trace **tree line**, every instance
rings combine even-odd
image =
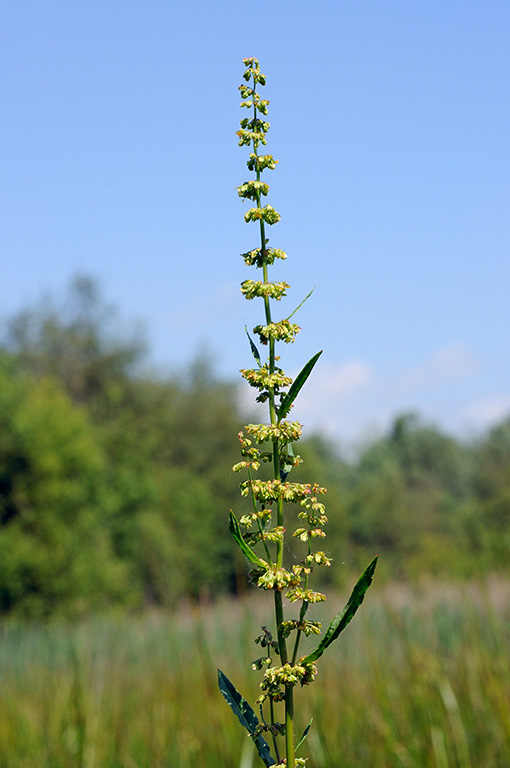
[[[240,510],[239,479],[229,468],[239,460],[237,433],[247,418],[236,404],[236,384],[217,380],[207,362],[197,359],[183,376],[163,377],[145,369],[146,350],[138,335],[119,332],[117,314],[105,304],[95,281],[77,277],[61,304],[49,300],[18,314],[5,324],[0,347],[0,613],[30,617],[80,613],[117,606],[135,609],[148,605],[171,607],[184,598],[193,599],[247,589],[246,569],[227,534],[228,509]],[[317,435],[298,443],[304,462],[295,472],[298,482],[312,477],[328,488],[328,551],[336,561],[325,577],[338,586],[376,553],[380,554],[381,573],[388,578],[419,578],[422,574],[468,578],[495,570],[508,570],[510,549],[510,417],[476,441],[462,443],[412,414],[398,415],[388,433],[363,449],[355,460],[345,460],[335,447]]]

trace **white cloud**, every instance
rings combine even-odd
[[[359,426],[356,417],[352,418],[351,413],[359,410],[359,403],[370,388],[375,378],[373,370],[365,363],[359,360],[353,360],[337,363],[327,363],[321,364],[320,360],[299,395],[292,413],[293,417],[304,423],[308,430],[319,431],[337,440],[341,435],[350,437],[355,434]]]
[[[473,426],[478,429],[484,429],[493,425],[502,420],[510,414],[510,394],[501,394],[478,400],[470,404],[465,410],[465,419],[468,424]]]
[[[373,373],[369,366],[359,360],[353,360],[337,364],[327,363],[321,365],[319,361],[302,391],[300,398],[300,407],[306,409],[320,405],[326,399],[331,403],[344,403],[364,389],[373,377]]]
[[[408,371],[402,378],[401,384],[404,390],[413,391],[430,388],[447,383],[461,380],[473,374],[478,366],[477,361],[468,349],[462,345],[456,344],[440,348],[421,364]]]

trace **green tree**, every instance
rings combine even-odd
[[[392,573],[411,575],[425,572],[459,572],[465,565],[467,550],[463,527],[464,507],[469,496],[472,468],[472,456],[470,451],[452,438],[441,433],[437,428],[423,423],[416,414],[403,414],[396,418],[387,436],[367,447],[354,468],[350,483],[349,516],[353,540],[356,545],[384,551],[387,556],[383,561],[392,563]]]
[[[44,615],[55,611],[78,612],[118,600],[126,591],[125,570],[111,550],[106,521],[110,513],[108,493],[104,481],[104,457],[84,412],[73,404],[53,379],[44,376],[37,381],[17,372],[13,359],[0,358],[0,609],[27,615]]]
[[[96,410],[99,418],[103,417],[111,404],[119,397],[119,389],[136,370],[142,360],[145,348],[139,334],[128,337],[119,333],[117,312],[103,301],[97,283],[89,277],[77,276],[60,302],[47,298],[33,308],[22,311],[9,322],[4,337],[4,349],[15,355],[20,364],[29,372],[37,377],[49,375],[57,379],[74,402],[83,403]]]
[[[22,312],[9,323],[4,345],[22,370],[36,382],[52,376],[73,402],[81,407],[93,429],[95,440],[105,459],[103,471],[111,514],[104,518],[105,529],[111,541],[114,557],[121,560],[129,574],[129,593],[133,603],[171,604],[184,595],[197,595],[210,590],[210,585],[225,585],[232,580],[232,558],[224,536],[224,506],[232,504],[235,494],[224,472],[224,460],[233,464],[238,454],[235,436],[241,423],[235,404],[235,388],[217,381],[205,356],[198,357],[185,377],[164,378],[141,373],[143,345],[121,333],[114,310],[105,304],[93,280],[77,277],[63,301],[46,301]]]
[[[491,429],[486,437],[475,448],[474,452],[476,464],[473,480],[474,498],[470,506],[471,515],[466,515],[465,523],[472,549],[492,567],[509,567],[510,563],[510,417]]]

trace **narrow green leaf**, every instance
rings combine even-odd
[[[290,472],[294,467],[294,463],[295,457],[291,443],[287,447],[287,451],[285,459],[280,459],[280,481],[285,482]]]
[[[365,594],[372,582],[375,569],[377,564],[378,556],[376,556],[365,570],[358,580],[344,609],[337,614],[332,620],[323,638],[315,650],[301,660],[304,663],[315,662],[324,652],[329,645],[335,640],[351,621],[359,607],[363,601]]]
[[[322,350],[312,357],[300,372],[292,384],[289,390],[283,399],[278,410],[278,423],[288,414],[293,403],[309,376],[318,359],[322,353]]]
[[[307,736],[313,722],[313,718],[312,717],[309,723],[305,729],[300,740],[295,748],[294,752],[296,753],[299,748],[305,740]]]
[[[267,767],[274,765],[275,761],[271,755],[269,746],[261,735],[254,736],[255,730],[260,723],[255,713],[249,704],[225,675],[222,671],[218,669],[218,684],[222,694],[241,724],[248,732],[257,748],[260,757]]]
[[[259,367],[263,367],[262,366],[260,355],[257,348],[252,340],[248,331],[247,327],[245,325],[245,331],[247,335],[250,345],[252,354],[256,362],[258,363]]]
[[[240,548],[247,559],[259,567],[266,569],[268,564],[256,554],[246,542],[243,538],[237,519],[232,511],[230,511],[229,522],[229,532]]]
[[[315,289],[315,285],[312,289],[293,312],[286,318],[288,320],[296,314],[297,312],[303,305],[312,294]]]

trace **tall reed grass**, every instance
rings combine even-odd
[[[55,622],[39,627],[6,622],[0,628],[0,768],[220,768],[238,768],[252,768],[258,761],[253,745],[217,694],[215,670],[216,662],[232,669],[247,695],[258,696],[258,674],[246,671],[245,652],[263,621],[265,607],[252,597],[250,601],[184,609],[177,614],[150,613],[133,617],[96,617],[73,625]],[[506,768],[510,762],[510,582],[494,581],[478,585],[430,585],[417,588],[394,586],[378,592],[345,633],[343,643],[331,649],[321,668],[322,684],[308,689],[300,702],[301,731],[313,715],[314,725],[309,736],[314,768]]]

